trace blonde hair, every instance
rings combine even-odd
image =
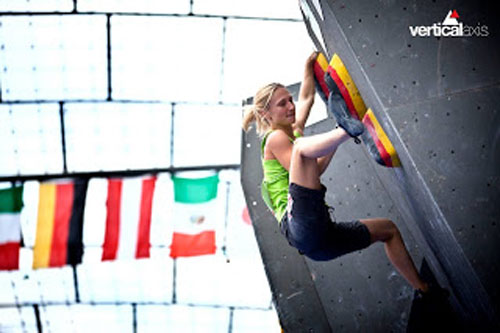
[[[266,111],[269,107],[269,104],[274,93],[278,88],[285,88],[283,84],[277,83],[270,83],[263,87],[258,90],[253,99],[253,104],[245,106],[242,126],[245,131],[248,131],[252,122],[256,122],[256,130],[259,136],[262,136],[270,129],[271,125],[268,120],[263,117],[262,113]]]

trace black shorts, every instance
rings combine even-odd
[[[367,227],[359,221],[345,222],[332,222],[328,208],[325,202],[325,197],[326,189],[323,185],[321,190],[317,190],[306,188],[297,184],[291,183],[289,187],[287,212],[282,219],[280,224],[281,232],[284,234],[291,246],[295,247],[301,253],[314,260],[321,261],[331,260],[345,254],[368,247],[371,243],[370,238],[370,233]]]

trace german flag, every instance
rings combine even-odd
[[[399,167],[401,164],[397,153],[393,145],[387,136],[371,109],[368,109],[362,121],[368,131],[363,132],[362,138],[370,154],[378,164],[388,167]]]
[[[75,265],[81,262],[83,251],[82,232],[83,234],[83,219],[85,202],[88,183],[88,179],[78,179],[76,180],[57,182],[45,182],[40,184],[39,195],[38,216],[34,252],[33,268],[56,267],[67,265]]]

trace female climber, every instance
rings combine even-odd
[[[390,219],[382,218],[362,219],[351,222],[332,222],[325,200],[326,187],[320,182],[320,176],[326,169],[340,144],[361,134],[364,130],[362,123],[348,116],[337,120],[339,127],[327,132],[307,137],[302,136],[314,100],[315,90],[313,67],[317,54],[315,51],[306,61],[303,81],[300,89],[298,102],[296,107],[289,91],[281,84],[271,83],[258,90],[253,100],[254,104],[246,107],[242,126],[247,132],[251,123],[255,122],[257,131],[262,137],[262,161],[264,180],[262,185],[263,197],[272,210],[280,225],[281,232],[285,235],[289,243],[301,253],[314,260],[331,260],[344,254],[365,248],[378,241],[383,241],[388,258],[410,285],[422,293],[429,291],[429,285],[421,279],[407,250],[397,226]],[[335,107],[338,96],[329,95],[328,107]]]

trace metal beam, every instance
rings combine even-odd
[[[0,176],[0,182],[15,182],[20,181],[20,182],[32,180],[42,181],[51,179],[70,178],[82,178],[105,177],[125,177],[138,176],[146,174],[167,173],[172,173],[188,171],[192,171],[213,170],[218,171],[231,169],[236,170],[240,169],[240,164],[227,164],[225,165],[216,165],[196,166],[178,167],[156,168],[146,169],[124,170],[97,171],[81,172],[71,172],[55,174],[45,174],[23,175]]]

